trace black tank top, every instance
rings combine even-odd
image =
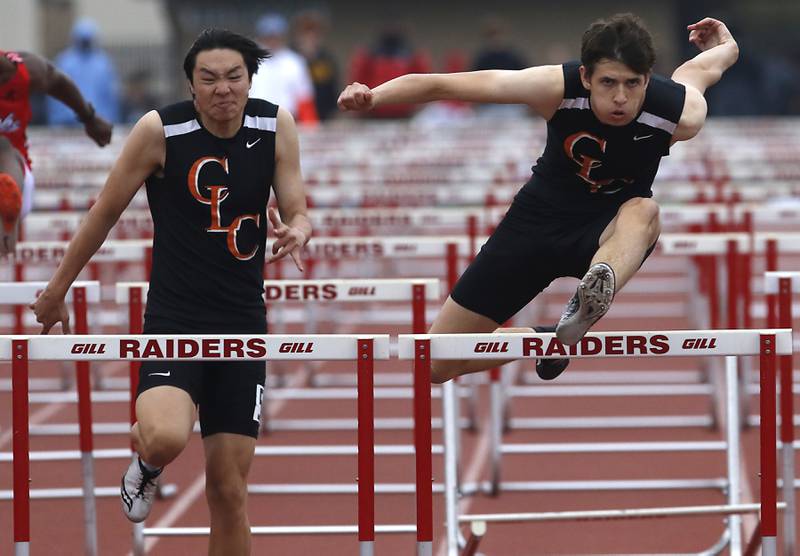
[[[543,201],[553,207],[570,211],[589,212],[619,204],[633,197],[652,197],[651,187],[662,157],[669,154],[670,143],[683,109],[685,94],[684,86],[656,74],[651,77],[640,114],[626,126],[612,126],[601,123],[591,110],[589,93],[581,84],[578,61],[563,64],[565,84],[563,101],[554,115],[547,123],[547,143],[543,154],[532,169],[534,175],[519,193],[520,201]]]
[[[154,224],[153,263],[145,317],[186,324],[190,329],[265,331],[265,308],[263,298],[263,272],[267,223],[266,210],[274,175],[277,106],[262,100],[250,99],[246,106],[242,127],[233,138],[218,138],[204,128],[190,100],[159,109],[166,140],[166,156],[163,174],[150,176],[146,181],[147,196]]]

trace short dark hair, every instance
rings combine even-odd
[[[587,76],[591,76],[597,63],[603,59],[607,59],[623,63],[636,73],[644,75],[650,73],[654,65],[656,56],[652,37],[640,18],[630,13],[614,14],[610,18],[594,21],[583,34],[581,49],[581,62],[586,69]]]
[[[260,61],[271,56],[269,51],[260,46],[252,39],[225,29],[210,28],[202,31],[186,54],[183,66],[187,79],[192,83],[192,76],[198,53],[209,50],[218,49],[230,49],[239,52],[242,56],[247,69],[249,78],[257,71]]]

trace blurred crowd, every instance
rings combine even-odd
[[[401,24],[392,22],[377,26],[373,41],[357,48],[345,62],[338,60],[326,46],[326,38],[335,32],[328,14],[315,10],[305,10],[288,17],[279,13],[267,13],[257,20],[251,32],[273,55],[263,62],[253,80],[251,96],[269,100],[290,110],[299,123],[313,125],[338,116],[336,101],[342,87],[353,80],[372,86],[406,73],[447,72],[489,69],[519,69],[532,65],[565,61],[548,55],[530,56],[513,43],[508,22],[499,17],[484,18],[481,28],[482,46],[474,52],[454,51],[443,53],[440,64],[434,68],[431,54],[423,47],[416,45]],[[111,56],[103,49],[101,31],[92,20],[82,19],[75,23],[70,36],[71,42],[54,60],[57,66],[72,78],[100,115],[114,123],[133,123],[150,109],[175,100],[160,97],[153,92],[151,68],[134,69],[120,79]],[[800,114],[800,49],[794,57],[786,54],[773,55],[748,46],[747,36],[737,37],[742,47],[740,60],[719,84],[708,92],[710,114],[715,115],[781,115]],[[519,106],[468,106],[461,103],[441,103],[421,109],[414,106],[384,106],[360,116],[368,118],[448,118],[472,115],[516,117],[525,115]],[[34,104],[34,122],[55,125],[78,125],[73,112],[54,99]],[[558,44],[549,50],[567,51]]]

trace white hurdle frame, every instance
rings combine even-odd
[[[360,335],[184,335],[12,336],[0,336],[0,361],[11,361],[13,385],[14,539],[14,556],[28,556],[30,552],[30,469],[28,427],[28,362],[43,360],[78,361],[103,360],[144,360],[148,359],[233,361],[238,360],[336,360],[355,361],[365,395],[359,402],[359,417],[362,427],[359,431],[359,521],[357,529],[351,526],[332,526],[320,531],[313,527],[305,527],[302,532],[345,533],[358,532],[360,552],[363,556],[373,555],[375,529],[390,532],[410,532],[415,526],[374,527],[374,484],[372,376],[374,360],[389,359],[389,335]],[[298,342],[313,343],[313,349],[299,353],[283,352],[280,347]],[[253,528],[253,533],[285,533],[287,528]],[[169,530],[143,528],[142,535],[147,536],[169,534]],[[98,347],[93,354],[82,353],[87,343]],[[194,534],[177,528],[172,534]]]
[[[760,431],[761,461],[761,506],[742,507],[732,485],[728,506],[714,508],[713,513],[735,514],[760,509],[762,549],[763,556],[776,556],[777,515],[776,444],[776,376],[777,356],[792,354],[792,335],[788,329],[718,331],[692,330],[653,332],[622,332],[589,334],[575,346],[564,346],[556,340],[554,334],[479,334],[399,335],[398,358],[413,359],[416,364],[430,371],[431,359],[497,359],[497,354],[481,348],[492,342],[502,346],[503,358],[518,359],[557,356],[582,357],[669,356],[726,356],[759,355],[761,370],[761,404],[762,424]],[[448,524],[497,521],[532,521],[537,514],[459,516],[455,495],[447,498],[446,519]],[[445,475],[456,473],[456,459],[453,447],[445,444]],[[458,555],[459,531],[448,529],[448,555]],[[597,515],[573,512],[568,519],[600,517],[635,517],[605,514]],[[698,350],[688,346],[685,342],[705,338],[708,347]],[[683,516],[712,511],[703,506],[682,510]],[[650,509],[648,516],[675,514],[675,509]],[[727,375],[733,377],[734,361],[729,360]],[[741,544],[741,537],[733,534],[730,539]]]

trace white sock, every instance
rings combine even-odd
[[[153,466],[145,462],[139,456],[139,463],[148,471],[152,473],[158,472],[163,468]]]

